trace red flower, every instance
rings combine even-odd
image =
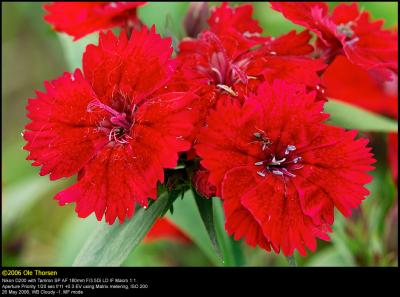
[[[44,18],[47,22],[53,25],[55,30],[66,33],[74,37],[74,41],[90,33],[101,30],[107,29],[118,26],[124,27],[128,26],[132,27],[136,27],[140,26],[140,21],[137,16],[137,8],[145,4],[147,2],[57,2],[43,6],[49,13]]]
[[[306,57],[314,48],[308,44],[311,36],[308,32],[297,33],[293,31],[276,39],[271,38],[259,37],[261,30],[256,21],[251,18],[252,6],[247,5],[230,8],[225,4],[215,10],[209,19],[210,29],[199,34],[197,39],[186,38],[180,44],[178,58],[179,63],[173,88],[183,90],[195,90],[200,99],[196,106],[200,111],[200,120],[197,128],[204,125],[210,109],[214,108],[215,104],[221,100],[236,100],[243,104],[249,94],[255,91],[258,85],[265,80],[271,82],[275,79],[284,79],[291,82],[305,84],[313,89],[320,81],[318,73],[327,66],[319,59],[313,59]],[[194,130],[195,135],[198,130]]]
[[[344,53],[351,62],[367,70],[381,70],[388,75],[391,73],[386,70],[393,71],[397,73],[398,69],[397,63],[398,47],[397,45],[398,41],[397,33],[389,30],[382,29],[383,22],[382,20],[371,22],[369,12],[360,12],[357,3],[349,4],[341,4],[336,6],[330,16],[328,13],[328,5],[323,2],[304,2],[300,3],[288,2],[271,2],[272,8],[280,12],[288,19],[297,24],[305,27],[314,32],[318,37],[317,44],[323,52],[322,54],[330,61],[338,54]]]
[[[144,242],[147,243],[153,242],[158,240],[167,239],[183,243],[190,243],[191,239],[181,230],[172,222],[166,218],[159,218],[149,231],[144,239]]]
[[[385,81],[360,67],[351,63],[345,56],[339,55],[335,59],[331,65],[327,68],[322,77],[322,84],[326,89],[326,97],[342,100],[361,107],[368,110],[393,117],[397,117],[398,113],[397,80],[397,76],[393,75],[392,81]]]
[[[83,72],[76,70],[73,74],[67,73],[52,82],[46,82],[46,93],[37,92],[37,99],[30,99],[28,106],[28,117],[33,121],[26,126],[24,137],[28,142],[25,147],[30,153],[27,159],[34,160],[33,166],[42,166],[40,175],[50,174],[50,179],[53,180],[78,174],[78,182],[55,196],[61,205],[76,201],[76,211],[80,217],[85,217],[94,212],[100,221],[105,213],[105,220],[112,225],[117,216],[122,224],[126,216],[131,217],[137,203],[147,207],[147,198],[156,199],[158,181],[163,182],[163,168],[172,168],[176,166],[179,152],[189,149],[191,144],[183,138],[191,132],[193,119],[191,110],[187,107],[193,99],[192,93],[164,92],[164,85],[171,79],[175,63],[170,57],[172,52],[171,39],[161,39],[153,27],[150,31],[145,27],[140,31],[134,31],[129,41],[124,33],[118,38],[111,32],[100,34],[99,46],[89,45],[83,57]]]
[[[306,254],[306,247],[312,250],[316,250],[316,238],[327,240],[334,218],[334,206],[345,216],[350,216],[352,209],[357,207],[369,192],[362,186],[372,179],[366,172],[374,168],[370,165],[375,161],[366,145],[367,139],[353,140],[357,133],[321,123],[328,118],[322,111],[324,101],[315,101],[315,92],[306,93],[305,87],[276,80],[271,86],[267,83],[261,84],[257,95],[251,96],[242,107],[236,103],[219,104],[208,118],[208,126],[202,129],[196,149],[202,159],[202,165],[210,171],[210,180],[217,188],[217,192],[223,200],[226,219],[226,230],[237,239],[244,237],[247,243],[252,246],[258,245],[269,251],[271,246],[277,253],[282,248],[284,255],[292,255],[296,248],[302,256]]]

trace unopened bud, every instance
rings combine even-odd
[[[209,171],[203,168],[201,168],[193,174],[192,182],[194,187],[197,192],[197,193],[206,198],[210,198],[216,196],[216,187],[209,182]]]
[[[207,27],[207,22],[209,15],[209,6],[208,2],[191,2],[187,13],[183,22],[184,28],[186,32],[187,36],[196,38],[199,33]]]

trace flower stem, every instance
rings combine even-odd
[[[297,267],[297,263],[294,256],[288,256],[286,257],[288,261],[290,267]]]

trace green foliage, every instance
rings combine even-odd
[[[217,238],[219,244],[224,258],[224,266],[244,266],[245,262],[244,256],[242,250],[241,241],[235,241],[232,236],[228,236],[227,232],[226,232],[224,227],[225,223],[225,220],[221,200],[216,197],[212,200],[213,206],[213,213]]]
[[[218,256],[223,260],[224,260],[223,256],[222,255],[218,244],[217,239],[214,223],[213,210],[213,206],[212,201],[213,200],[202,197],[193,189],[192,188],[192,192],[196,202],[201,218],[207,231],[212,244],[215,251]]]
[[[187,191],[182,199],[177,199],[174,204],[174,211],[173,215],[167,213],[167,217],[182,229],[184,233],[188,235],[191,239],[198,247],[209,259],[214,265],[219,266],[223,264],[221,259],[217,255],[214,250],[213,245],[204,224],[199,211],[192,191]]]
[[[133,218],[122,224],[117,223],[110,226],[105,223],[99,224],[98,228],[94,231],[81,250],[74,262],[73,266],[120,266],[128,256],[136,247],[140,243],[156,220],[163,212],[167,205],[169,196],[165,192],[147,209],[140,208],[135,214]]]
[[[331,116],[329,120],[330,124],[343,127],[349,129],[356,129],[361,131],[378,132],[398,132],[398,123],[395,121],[375,113],[365,110],[361,108],[338,100],[330,99],[325,106],[325,112],[329,113]]]
[[[55,192],[66,186],[66,181],[51,182],[45,177],[39,177],[37,168],[32,167],[25,159],[27,152],[20,150],[24,143],[20,135],[26,121],[26,99],[34,96],[34,89],[43,90],[43,81],[56,78],[65,71],[71,71],[81,67],[82,55],[88,43],[97,44],[98,34],[94,33],[74,43],[66,34],[56,34],[42,19],[44,13],[40,3],[10,3],[2,3],[2,46],[3,52],[2,83],[3,143],[2,147],[3,195],[2,208],[3,264],[18,266],[71,265],[79,252],[75,265],[97,265],[156,266],[172,265],[187,266],[289,266],[284,256],[266,252],[258,248],[251,248],[227,235],[224,226],[224,215],[220,199],[201,200],[200,211],[191,191],[187,191],[183,199],[177,196],[173,206],[173,214],[167,212],[167,217],[179,226],[192,240],[194,244],[184,245],[164,241],[151,244],[141,244],[141,240],[158,215],[166,211],[166,205],[171,201],[162,195],[148,210],[138,210],[133,219],[121,225],[117,223],[110,227],[104,223],[99,223],[94,216],[84,219],[77,218],[72,205],[61,208],[52,198]],[[295,257],[299,266],[397,266],[397,221],[394,210],[397,204],[397,190],[389,173],[386,160],[384,139],[379,138],[374,147],[378,160],[373,182],[369,186],[371,194],[361,206],[361,210],[348,219],[336,213],[332,241],[328,243],[319,240],[317,252],[301,257],[296,253]],[[326,112],[331,114],[331,123],[347,128],[380,133],[399,130],[397,122],[339,101],[331,100],[326,104]],[[155,24],[158,31],[165,36],[173,35],[174,42],[183,36],[181,25],[189,3],[169,2],[151,2],[139,10],[139,15],[147,25]],[[254,4],[254,14],[265,31],[265,35],[277,36],[293,29],[304,30],[284,19],[280,13],[271,10],[268,3],[258,2]],[[364,2],[359,5],[372,13],[373,18],[384,18],[386,28],[397,25],[397,2]],[[215,253],[216,241],[224,262]],[[337,3],[329,3],[333,7]]]

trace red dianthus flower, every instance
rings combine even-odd
[[[397,56],[398,48],[398,40],[397,33],[390,30],[382,29],[383,21],[381,20],[373,22],[370,19],[370,14],[359,10],[357,3],[349,4],[340,4],[335,7],[331,15],[328,14],[328,5],[323,2],[304,2],[300,3],[288,2],[271,2],[272,8],[280,12],[288,19],[297,24],[305,27],[314,32],[318,37],[317,44],[322,52],[321,54],[330,62],[338,54],[345,54],[352,63],[369,70],[375,70],[390,75],[390,71],[398,72],[398,60]]]
[[[296,248],[302,256],[306,254],[306,247],[312,251],[316,250],[316,238],[328,240],[334,218],[335,207],[345,216],[351,215],[352,209],[357,207],[369,192],[363,186],[372,179],[366,172],[373,169],[371,165],[375,161],[366,146],[368,141],[364,139],[353,140],[358,132],[322,124],[329,117],[321,112],[324,102],[315,100],[315,92],[307,93],[305,87],[277,80],[271,85],[265,82],[259,87],[257,95],[250,96],[242,106],[234,102],[221,102],[208,118],[208,126],[201,129],[196,150],[202,159],[202,165],[210,171],[209,181],[217,187],[217,193],[223,200],[226,222],[226,230],[237,239],[244,237],[247,243],[252,246],[258,245],[269,251],[272,247],[277,253],[281,248],[285,255],[292,255]]]
[[[164,86],[170,79],[174,70],[175,61],[171,59],[172,50],[170,38],[162,39],[155,31],[154,27],[150,30],[144,28],[140,31],[134,31],[129,41],[123,31],[118,39],[112,32],[100,33],[99,46],[89,45],[83,57],[83,73],[77,69],[73,74],[67,73],[52,82],[46,82],[46,93],[37,92],[37,98],[28,100],[28,116],[32,121],[26,127],[24,138],[28,141],[24,148],[30,152],[27,160],[34,160],[33,166],[42,166],[40,175],[50,174],[50,179],[53,180],[78,174],[78,182],[57,194],[55,198],[62,205],[75,201],[78,217],[85,217],[94,212],[100,221],[105,213],[105,220],[112,225],[117,216],[122,224],[126,216],[131,217],[137,203],[142,206],[147,206],[148,198],[157,199],[157,181],[163,182],[164,176],[163,168],[174,168],[177,163],[178,153],[190,149],[190,143],[184,139],[192,131],[193,112],[189,106],[193,98],[192,93],[178,92],[166,92]]]
[[[255,91],[258,85],[265,80],[271,82],[275,79],[284,79],[291,82],[304,84],[311,88],[315,88],[320,81],[318,73],[327,66],[319,59],[312,59],[306,55],[313,53],[313,47],[309,43],[311,36],[308,32],[297,33],[293,31],[276,39],[268,37],[260,37],[261,29],[256,20],[252,19],[252,6],[248,5],[239,6],[232,8],[225,4],[214,10],[208,21],[210,28],[200,33],[196,39],[190,38],[183,39],[179,46],[178,66],[173,88],[184,90],[194,90],[199,97],[198,107],[200,111],[200,120],[197,127],[203,126],[210,109],[220,100],[235,100],[243,103],[249,94]]]
[[[97,31],[111,28],[116,26],[127,27],[138,27],[141,23],[137,16],[137,8],[145,4],[147,2],[55,2],[43,7],[49,12],[44,18],[47,22],[53,25],[55,30],[66,33],[74,37],[74,40],[81,38],[90,33]]]

